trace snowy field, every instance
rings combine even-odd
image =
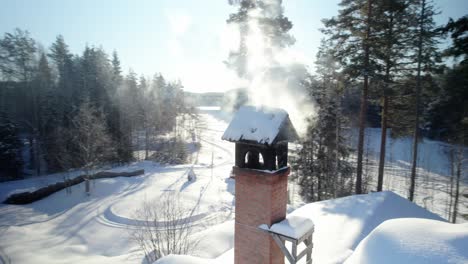
[[[179,257],[169,257],[160,263],[208,263],[207,259],[216,259],[216,263],[230,263],[233,258],[234,181],[229,178],[234,159],[234,144],[220,140],[231,117],[215,108],[201,109],[203,122],[200,126],[202,131],[200,138],[203,147],[192,155],[192,164],[173,166],[164,166],[146,161],[112,169],[124,171],[145,169],[145,174],[137,177],[94,180],[91,186],[91,195],[87,196],[84,191],[84,184],[73,186],[71,195],[64,190],[29,205],[0,205],[0,263],[145,263],[144,257],[137,252],[137,247],[129,238],[129,230],[136,224],[135,211],[145,201],[150,201],[168,193],[179,193],[184,203],[189,206],[197,205],[197,210],[191,219],[196,231],[195,236],[202,239],[195,255],[201,258]],[[315,224],[313,263],[343,263],[357,248],[359,243],[381,223],[388,219],[403,217],[422,217],[435,220],[437,226],[445,215],[440,203],[445,203],[447,198],[436,193],[437,188],[445,188],[446,175],[440,171],[430,170],[428,183],[435,187],[426,195],[416,196],[419,204],[440,215],[430,213],[390,192],[350,197],[306,205],[297,210],[293,214],[311,217]],[[0,183],[0,196],[2,200],[11,193],[32,190],[63,179],[62,173],[12,182]],[[404,160],[393,159],[386,171],[386,187],[406,197],[404,184],[408,177],[400,171],[408,169]],[[456,225],[457,232],[465,232],[461,241],[467,241],[468,225]],[[192,167],[197,181],[187,182],[187,176]],[[386,234],[395,227],[390,225],[379,231]],[[418,186],[417,194],[422,193],[428,186]],[[300,200],[295,199],[294,206],[299,206]],[[432,200],[426,199],[427,195],[432,195]],[[372,245],[372,241],[369,237],[367,244]],[[462,190],[466,190],[467,185],[463,184]]]

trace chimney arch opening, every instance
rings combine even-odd
[[[263,169],[265,165],[264,158],[261,152],[254,150],[248,150],[245,155],[244,157],[244,161],[245,167],[253,169]]]

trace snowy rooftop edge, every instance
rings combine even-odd
[[[288,113],[284,110],[279,108],[274,108],[262,106],[261,107],[247,106],[242,106],[236,113],[222,137],[223,140],[231,141],[242,141],[240,140],[253,141],[262,144],[269,144],[273,143],[278,135],[283,124],[289,117]]]

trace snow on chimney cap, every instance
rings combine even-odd
[[[290,142],[298,139],[298,135],[291,122],[288,114],[284,109],[266,107],[242,106],[234,116],[231,122],[221,138],[224,140],[235,142],[255,143],[260,144],[273,145],[283,141]]]

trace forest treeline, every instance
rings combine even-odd
[[[310,114],[308,130],[292,163],[295,177],[301,187],[301,194],[307,201],[316,201],[370,191],[368,175],[363,176],[364,146],[366,128],[375,124],[381,128],[380,154],[376,179],[376,191],[382,191],[385,172],[386,142],[388,133],[393,137],[412,136],[412,160],[408,192],[408,199],[414,200],[418,163],[418,145],[423,136],[453,144],[453,179],[450,191],[455,197],[459,197],[459,185],[463,167],[463,146],[467,145],[468,127],[468,15],[455,21],[451,20],[445,25],[437,25],[433,18],[439,13],[431,0],[341,0],[338,15],[324,20],[322,31],[324,37],[316,57],[315,72],[303,78],[302,84],[316,104],[318,110],[316,114]],[[266,68],[265,71],[277,72],[282,65],[276,60],[272,51],[281,51],[293,45],[296,39],[289,33],[294,24],[285,16],[282,1],[242,0],[228,2],[238,7],[237,11],[229,16],[227,23],[238,25],[241,35],[239,49],[230,53],[226,64],[237,72],[239,76],[249,79],[251,74],[248,70],[250,48],[248,39],[254,30],[250,28],[257,23],[264,37],[266,60],[276,68]],[[357,148],[353,148],[349,141],[350,130],[358,130]],[[453,208],[455,220],[457,208]]]
[[[72,54],[63,37],[59,35],[49,49],[42,48],[30,35],[27,31],[17,29],[0,37],[0,137],[2,138],[0,148],[0,159],[1,175],[8,178],[20,177],[22,173],[22,162],[29,164],[30,171],[35,175],[77,168],[88,169],[103,163],[120,163],[134,160],[134,150],[143,151],[144,158],[148,158],[149,141],[156,136],[173,130],[176,125],[176,118],[178,114],[185,111],[183,100],[183,87],[180,81],[168,81],[159,73],[155,74],[151,80],[130,70],[124,77],[117,51],[109,55],[101,48],[86,46],[81,54]]]

